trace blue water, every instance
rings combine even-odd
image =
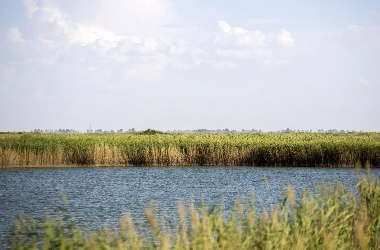
[[[291,183],[298,194],[305,188],[312,188],[314,183],[320,181],[323,176],[328,181],[338,180],[355,190],[356,178],[356,170],[341,168],[298,168],[276,167],[121,167],[119,168],[80,168],[18,169],[0,170],[0,244],[4,244],[4,238],[11,230],[17,212],[29,214],[37,219],[43,217],[45,211],[53,215],[58,205],[62,205],[61,191],[65,194],[76,221],[84,222],[96,228],[105,224],[110,225],[116,225],[121,217],[127,212],[131,213],[133,217],[144,221],[142,210],[148,203],[153,201],[161,211],[166,210],[169,215],[176,215],[176,203],[181,200],[187,203],[194,197],[195,204],[199,204],[202,196],[207,204],[220,204],[221,200],[220,195],[222,191],[226,209],[232,209],[239,194],[243,199],[250,196],[253,187],[257,204],[261,201],[265,205],[276,201],[282,194],[284,184]],[[380,176],[380,169],[372,169],[371,173],[376,176]],[[267,177],[269,189],[265,184],[263,176]],[[364,168],[360,173],[365,173]]]

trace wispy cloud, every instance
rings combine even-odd
[[[366,28],[361,26],[355,25],[351,25],[347,28],[349,28],[349,30],[356,32],[361,31],[365,29]]]
[[[11,27],[8,31],[7,37],[9,41],[14,42],[25,42],[25,41],[22,37],[22,35],[18,28],[16,27]]]

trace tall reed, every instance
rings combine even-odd
[[[380,133],[336,134],[320,134],[306,133],[284,134],[265,134],[261,133],[245,134],[170,134],[134,133],[112,134],[50,134],[28,133],[15,134],[3,132],[0,136],[0,167],[32,166],[64,166],[68,165],[89,166],[211,166],[219,165],[228,166],[312,166],[335,167],[354,167],[357,161],[369,162],[372,167],[380,167]]]

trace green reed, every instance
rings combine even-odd
[[[151,130],[143,132],[114,134],[70,134],[0,133],[0,167],[35,166],[65,166],[69,165],[106,166],[211,166],[219,165],[226,166],[315,166],[338,167],[354,167],[357,161],[369,162],[372,167],[380,167],[380,133],[334,134],[301,133],[281,134],[258,133],[246,134],[189,134],[185,133],[173,134],[160,133]]]
[[[19,215],[12,236],[10,249],[119,249],[205,249],[328,249],[380,249],[380,184],[378,179],[369,175],[358,178],[358,192],[348,191],[344,185],[338,182],[326,184],[322,182],[317,184],[313,194],[306,189],[297,200],[293,188],[289,185],[284,187],[284,194],[282,200],[268,211],[263,208],[263,212],[258,213],[254,203],[254,194],[253,190],[251,199],[245,201],[237,200],[234,210],[227,216],[223,206],[215,206],[211,210],[204,204],[196,209],[192,203],[186,208],[182,202],[178,203],[178,216],[172,219],[167,216],[160,216],[151,209],[145,209],[145,216],[148,223],[144,226],[127,214],[121,219],[118,227],[112,228],[105,227],[94,232],[81,227],[74,221],[67,207],[61,208],[61,214],[54,217],[47,216],[41,221]],[[175,228],[168,226],[170,220]]]

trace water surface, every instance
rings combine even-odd
[[[227,209],[232,208],[239,194],[243,197],[250,197],[252,188],[254,188],[256,201],[261,201],[268,205],[270,200],[275,201],[281,196],[284,184],[291,183],[298,193],[305,188],[310,188],[323,177],[328,181],[339,180],[355,190],[356,178],[356,170],[340,168],[297,168],[275,167],[122,167],[120,168],[80,168],[18,169],[0,170],[0,244],[4,244],[4,236],[9,233],[13,225],[12,221],[17,212],[26,213],[36,217],[43,217],[45,211],[52,214],[56,211],[57,206],[62,204],[61,192],[65,193],[72,211],[77,221],[84,221],[95,227],[99,227],[105,223],[109,225],[115,225],[126,212],[130,212],[134,218],[139,218],[143,220],[142,210],[152,200],[160,209],[164,209],[171,215],[176,214],[176,206],[178,199],[188,203],[194,194],[195,203],[199,203],[201,196],[209,204],[220,204],[220,192],[224,194],[224,203]],[[380,176],[380,169],[372,169],[370,173]],[[265,186],[263,176],[267,177],[269,188]],[[363,168],[362,173],[366,172]]]

